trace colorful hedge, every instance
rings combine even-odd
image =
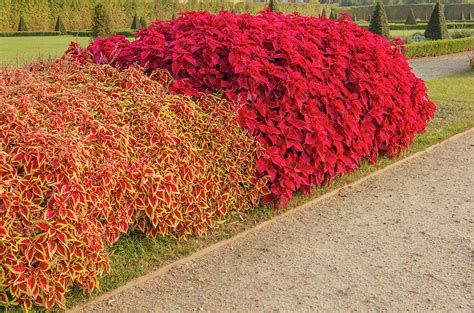
[[[55,305],[64,307],[64,294],[74,284],[90,292],[97,284],[97,276],[109,270],[108,249],[129,228],[138,229],[153,237],[160,233],[182,238],[192,234],[202,234],[213,222],[232,210],[242,210],[257,205],[265,191],[266,179],[256,179],[256,159],[262,155],[262,149],[250,135],[238,125],[237,116],[220,97],[209,95],[193,100],[189,97],[170,94],[162,84],[169,83],[169,75],[159,71],[153,73],[150,78],[134,67],[122,72],[108,66],[102,66],[63,59],[49,66],[39,65],[10,72],[0,69],[0,305],[21,305],[27,308],[34,304],[49,308]]]
[[[97,40],[87,48],[96,63],[107,63],[123,69],[138,63],[148,73],[159,68],[169,70],[175,80],[170,88],[177,92],[197,96],[200,92],[211,93],[222,90],[225,97],[231,101],[233,108],[239,112],[240,124],[250,131],[265,148],[265,155],[259,158],[256,164],[261,177],[268,175],[271,194],[265,197],[264,202],[286,203],[294,191],[308,192],[316,185],[320,185],[341,174],[353,171],[363,159],[376,160],[379,155],[391,156],[398,153],[412,142],[415,133],[424,131],[427,121],[434,115],[435,105],[427,99],[426,86],[412,72],[400,48],[358,26],[346,17],[336,20],[264,12],[258,16],[240,15],[224,12],[214,15],[204,12],[191,12],[171,21],[156,21],[146,29],[140,30],[135,41],[130,42],[120,35]]]

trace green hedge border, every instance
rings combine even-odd
[[[14,32],[0,32],[0,37],[30,37],[51,36],[58,36],[63,35],[58,31],[18,31]],[[70,35],[82,37],[92,37],[92,31],[68,31],[67,34]],[[115,31],[114,34],[123,35],[127,37],[134,37],[137,31],[129,30],[131,31],[123,30],[119,31]]]
[[[474,48],[474,37],[468,37],[468,38],[441,40],[422,42],[410,44],[406,45],[407,49],[403,54],[408,58],[412,58],[427,57],[443,55],[462,52],[467,51]]]
[[[427,23],[420,22],[416,25],[390,24],[389,22],[389,26],[390,30],[425,30],[427,26]],[[472,23],[447,23],[448,29],[474,29],[474,22]],[[359,25],[363,28],[368,28],[370,24],[366,23],[363,23]]]
[[[58,31],[18,31],[14,32],[0,32],[0,37],[18,37],[37,36],[58,36],[62,34]]]

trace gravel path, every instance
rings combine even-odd
[[[131,312],[206,311],[218,312],[237,311],[313,311],[317,309],[327,311],[351,310],[362,311],[427,311],[473,311],[474,253],[473,236],[474,216],[474,129],[423,154],[320,201],[294,211],[230,243],[193,260],[188,260],[151,279],[111,297],[83,308],[82,312]]]
[[[465,51],[464,53],[453,54],[449,55],[434,57],[421,58],[417,59],[413,59],[409,61],[415,74],[420,78],[426,80],[441,77],[443,77],[462,72],[469,70],[469,62],[468,55]]]

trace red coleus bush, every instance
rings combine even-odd
[[[172,21],[155,21],[146,29],[140,30],[135,41],[130,42],[121,36],[98,39],[87,48],[95,63],[110,63],[122,69],[138,63],[147,73],[158,68],[169,70],[174,79],[172,86],[174,91],[197,96],[200,92],[211,93],[222,90],[238,112],[240,124],[250,131],[265,148],[265,154],[257,160],[257,167],[261,176],[269,175],[271,194],[265,200],[286,202],[297,189],[307,193],[315,184],[320,185],[338,175],[353,171],[365,157],[375,162],[379,154],[391,156],[408,146],[413,139],[414,133],[423,131],[428,120],[434,115],[435,105],[428,100],[424,83],[413,74],[407,61],[398,47],[358,26],[345,17],[335,20],[263,12],[259,16],[239,15],[223,12],[215,15],[205,12],[189,12]]]
[[[64,306],[64,293],[74,284],[90,292],[96,285],[98,275],[109,270],[108,249],[128,227],[138,229],[153,237],[168,233],[181,238],[193,234],[202,234],[212,223],[230,211],[248,208],[259,204],[261,194],[265,192],[266,179],[257,179],[256,161],[264,152],[254,138],[238,125],[236,114],[221,97],[209,95],[193,101],[191,97],[170,94],[162,84],[169,81],[169,74],[155,72],[150,78],[134,67],[122,72],[109,66],[102,66],[63,59],[48,66],[42,65],[11,71],[0,70],[0,305],[22,305],[29,308],[33,303],[49,308],[55,305]]]

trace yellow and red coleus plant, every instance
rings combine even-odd
[[[96,287],[98,276],[109,270],[109,248],[124,233],[132,229],[140,230],[152,237],[168,234],[181,238],[202,233],[230,211],[250,208],[258,204],[262,195],[266,193],[266,178],[256,178],[256,161],[264,152],[254,138],[239,126],[236,115],[224,100],[214,95],[206,95],[197,99],[169,93],[165,86],[171,78],[166,73],[158,71],[148,77],[139,69],[132,67],[122,72],[111,67],[79,62],[65,58],[50,65],[38,64],[14,71],[0,70],[0,305],[21,305],[28,309],[34,304],[48,308],[65,305],[64,295],[74,284],[90,292]]]

